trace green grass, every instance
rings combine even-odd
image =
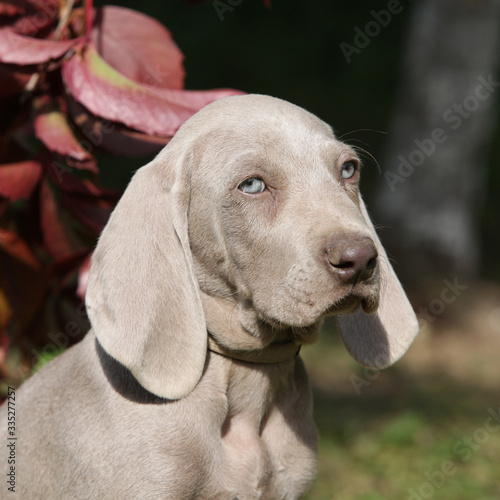
[[[319,344],[306,349],[304,355],[314,388],[315,418],[320,437],[318,471],[317,479],[305,500],[404,500],[408,499],[459,500],[498,500],[500,496],[500,425],[490,418],[488,408],[499,409],[500,395],[493,387],[482,387],[471,380],[469,386],[446,376],[446,359],[442,366],[415,372],[405,368],[404,362],[382,372],[357,395],[351,382],[352,375],[363,378],[363,369],[352,362],[334,333],[322,336]]]
[[[33,374],[40,370],[42,367],[56,357],[63,353],[65,350],[64,348],[51,352],[43,352],[39,354],[39,357],[32,369]]]

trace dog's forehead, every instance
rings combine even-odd
[[[204,114],[213,115],[214,123],[221,120],[229,126],[238,126],[238,128],[251,130],[258,135],[260,130],[264,133],[270,129],[274,129],[281,132],[309,130],[326,136],[333,137],[333,133],[331,127],[311,113],[300,107],[278,98],[268,96],[251,94],[249,95],[228,97],[217,101],[204,108],[200,114],[200,118],[205,119]],[[254,129],[260,125],[259,130]]]
[[[184,135],[193,134],[204,139],[198,143],[212,147],[216,145],[233,152],[233,147],[236,143],[240,149],[271,150],[277,147],[282,151],[287,150],[293,154],[309,154],[326,151],[337,156],[343,153],[354,154],[350,147],[336,139],[331,127],[315,115],[300,107],[283,100],[269,96],[248,94],[250,95],[234,96],[218,100],[204,108],[190,119],[183,128]]]

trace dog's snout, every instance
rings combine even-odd
[[[342,236],[335,238],[330,238],[330,242],[326,247],[327,261],[342,282],[348,284],[366,280],[372,277],[376,269],[378,254],[375,246],[372,240],[367,237],[358,238],[346,236]]]

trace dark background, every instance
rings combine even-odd
[[[374,211],[372,200],[383,187],[384,156],[390,136],[390,127],[405,66],[405,55],[414,3],[402,1],[389,23],[347,62],[340,47],[341,42],[354,45],[355,29],[364,30],[367,23],[373,21],[372,12],[388,9],[388,1],[329,2],[288,0],[273,1],[270,6],[257,0],[206,2],[158,1],[146,0],[139,3],[131,0],[114,3],[150,14],[167,26],[185,56],[186,89],[204,89],[230,87],[253,93],[268,94],[288,100],[307,109],[332,125],[338,136],[366,150],[362,180],[362,189],[376,222],[385,227],[390,240],[397,239],[396,228]],[[482,165],[485,191],[473,218],[480,229],[477,245],[480,249],[479,270],[475,277],[500,280],[498,223],[500,202],[496,194],[500,186],[500,134],[499,130],[500,100],[495,98],[496,118],[491,125],[493,140],[488,143],[487,165]],[[114,185],[126,186],[131,170],[142,164],[146,159],[120,161],[120,167],[113,158],[104,171],[104,180]],[[389,245],[388,251],[400,264],[400,273],[407,276],[407,282],[418,288],[418,277],[412,276],[404,260],[412,261],[407,249],[398,252]],[[441,280],[439,265],[431,271]],[[381,171],[370,154],[379,162]]]

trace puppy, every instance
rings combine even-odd
[[[17,454],[14,466],[2,460],[2,478],[14,470],[17,499],[239,499],[299,499],[310,486],[316,469],[316,433],[311,414],[311,394],[299,347],[315,341],[325,316],[336,314],[345,345],[354,358],[366,366],[381,368],[395,362],[407,349],[418,330],[416,318],[376,234],[359,193],[360,160],[352,148],[336,139],[330,127],[312,114],[289,103],[268,96],[248,95],[225,98],[209,105],[188,120],[159,155],[135,174],[102,234],[92,259],[86,302],[92,327],[85,339],[44,367],[16,392],[14,436],[7,434],[8,405],[4,404],[0,416],[3,443],[15,443]]]

